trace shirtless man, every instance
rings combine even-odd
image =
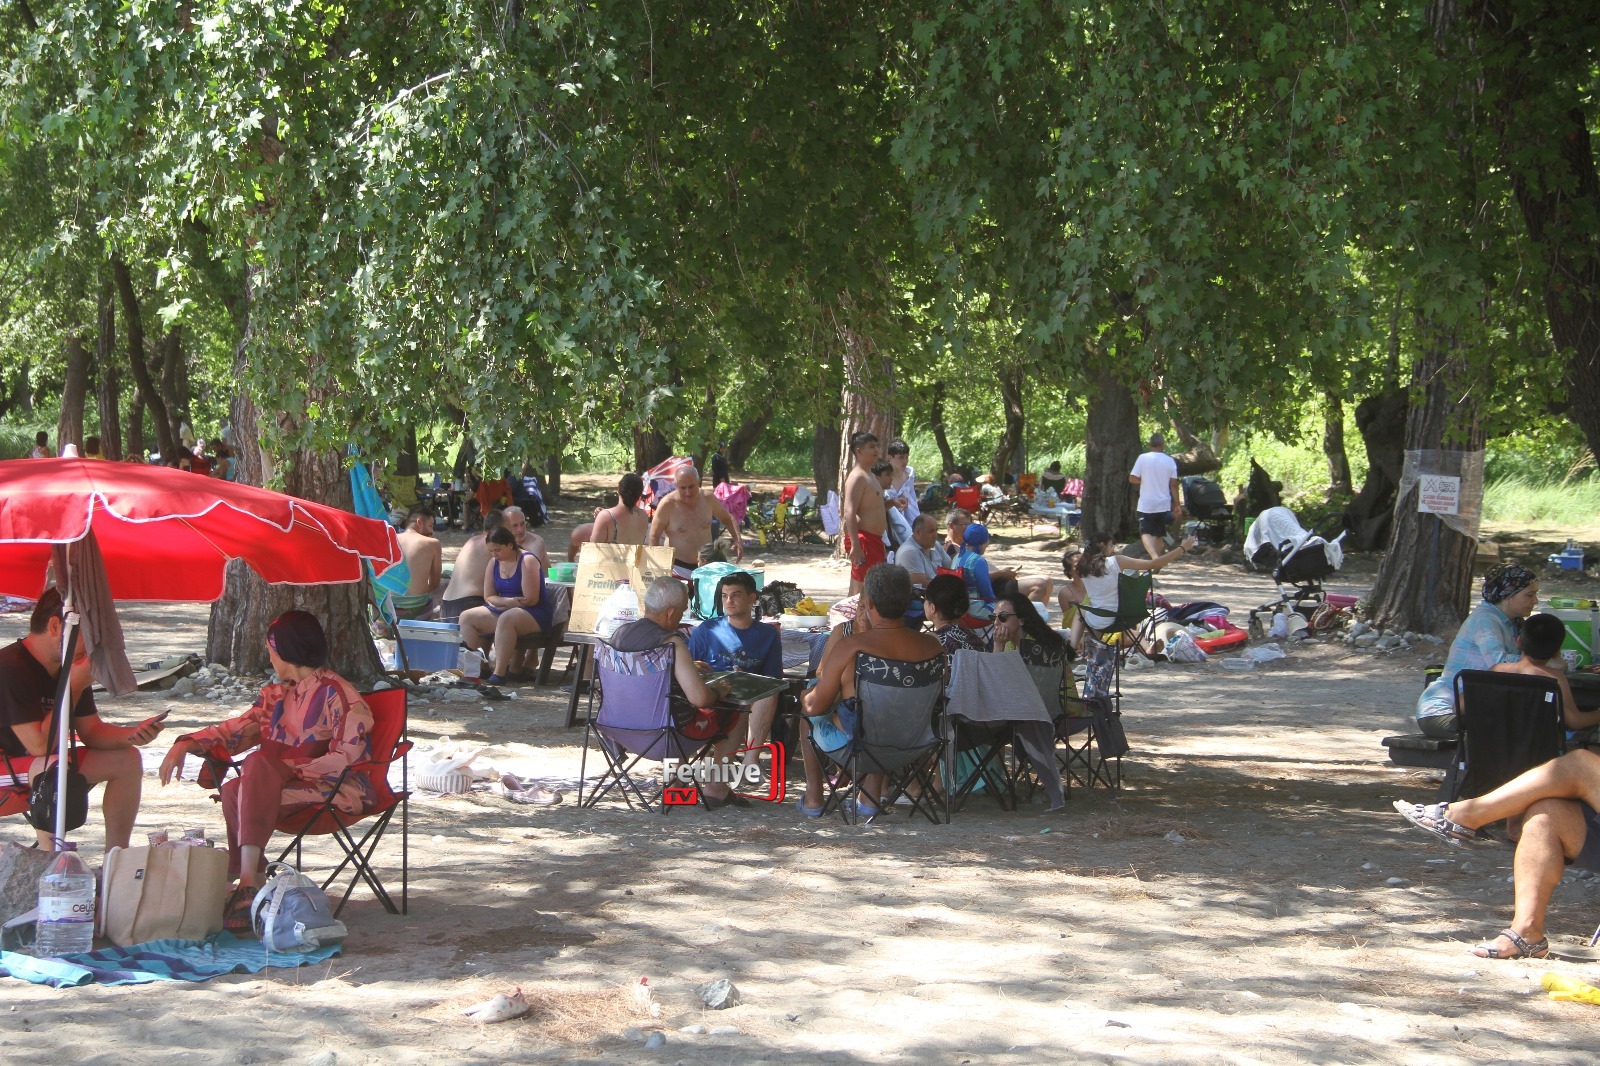
[[[942,655],[943,649],[937,637],[907,629],[904,616],[911,602],[912,584],[907,570],[894,564],[881,563],[872,567],[864,577],[862,596],[851,634],[830,643],[816,672],[817,684],[804,694],[803,709],[809,731],[824,751],[834,752],[848,747],[856,729],[852,710],[841,702],[856,695],[855,668],[857,652],[905,662],[919,662]],[[823,772],[815,746],[801,742],[806,772],[805,793],[799,804],[802,814],[815,818],[822,814]],[[877,814],[881,806],[882,774],[864,775],[859,788],[866,802],[859,802],[858,813],[866,818]]]
[[[888,520],[880,481],[871,472],[880,455],[878,438],[872,433],[861,431],[852,435],[849,443],[853,462],[844,484],[841,519],[842,533],[840,549],[852,562],[849,592],[853,595],[861,591],[866,573],[873,565],[886,561],[887,553],[883,537]]]
[[[447,622],[458,622],[461,614],[472,607],[485,606],[483,582],[490,556],[487,541],[488,535],[504,525],[503,512],[497,509],[488,511],[482,518],[482,534],[469,537],[456,556],[451,580],[443,592],[441,619]]]
[[[511,506],[504,509],[504,524],[517,539],[518,545],[521,549],[532,553],[539,559],[541,567],[548,569],[550,564],[546,545],[542,537],[529,529],[525,514],[520,507]],[[485,554],[485,567],[489,557]]]
[[[720,521],[731,534],[734,558],[742,563],[742,539],[739,535],[737,525],[723,504],[708,490],[702,491],[700,473],[692,466],[683,466],[675,474],[676,489],[659,503],[649,531],[648,544],[668,544],[673,550],[675,576],[687,579],[697,567],[700,549],[712,541],[711,528],[713,519]]]
[[[434,535],[434,516],[426,506],[416,504],[407,511],[406,529],[398,535],[397,540],[409,569],[409,582],[405,595],[395,597],[393,602],[399,618],[422,620],[432,613],[435,595],[439,589],[442,575],[442,545]]]

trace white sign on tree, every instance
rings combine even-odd
[[[1461,479],[1455,476],[1423,474],[1419,478],[1419,512],[1446,515],[1458,515],[1460,509]]]

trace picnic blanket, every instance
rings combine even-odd
[[[58,988],[97,984],[110,985],[139,984],[160,981],[202,981],[230,973],[256,973],[270,966],[297,967],[325,960],[340,953],[341,945],[332,945],[309,952],[268,952],[258,940],[243,940],[223,931],[202,942],[166,938],[124,948],[111,947],[91,952],[46,959],[9,951],[0,952],[0,975]]]

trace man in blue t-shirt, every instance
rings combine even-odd
[[[775,678],[783,676],[782,645],[779,629],[756,621],[757,588],[753,575],[743,571],[735,571],[724,578],[721,584],[722,617],[702,623],[690,637],[690,650],[695,660],[706,663],[716,670],[739,670]],[[773,695],[758,701],[749,708],[745,762],[755,761],[755,750],[767,742],[778,705],[778,695]]]

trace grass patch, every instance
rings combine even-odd
[[[1543,482],[1520,476],[1502,477],[1489,482],[1485,487],[1484,516],[1488,521],[1558,526],[1589,525],[1600,512],[1600,475],[1591,475],[1584,479],[1565,482]]]

